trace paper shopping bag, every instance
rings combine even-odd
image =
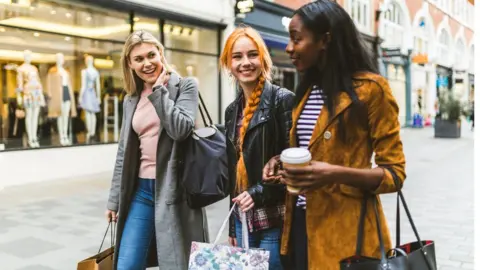
[[[114,226],[111,221],[108,226],[103,239],[101,245],[97,254],[81,261],[77,265],[77,270],[112,270],[113,266],[114,250],[115,250],[114,243],[115,231]],[[101,251],[104,241],[108,232],[111,227],[111,247],[103,251]]]
[[[88,258],[78,263],[77,268],[77,270],[112,270],[113,268],[113,261],[114,247],[112,247],[105,250],[98,254]]]
[[[235,203],[224,221],[222,226],[215,239],[214,243],[208,243],[192,242],[191,251],[189,259],[189,270],[231,269],[254,270],[269,270],[269,259],[270,255],[269,251],[261,249],[253,249],[249,248],[248,237],[248,229],[247,229],[245,213],[241,212],[243,237],[243,248],[217,244],[236,205]]]

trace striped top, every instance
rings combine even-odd
[[[304,148],[308,148],[309,143],[315,127],[317,120],[324,105],[325,101],[325,96],[322,90],[317,87],[318,86],[314,86],[307,100],[298,120],[296,128],[296,133],[299,147]],[[306,209],[306,199],[304,195],[299,195],[296,206]]]

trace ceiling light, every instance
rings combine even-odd
[[[87,21],[91,21],[92,20],[92,16],[91,18],[90,16],[86,18]]]
[[[51,13],[53,15],[57,14],[56,13],[56,11],[55,10],[51,10],[50,14]]]
[[[36,37],[39,37],[41,35],[37,32],[36,31],[33,35]]]
[[[66,36],[65,39],[65,41],[70,41],[72,39],[70,37]]]
[[[172,33],[174,35],[180,35],[182,28],[181,26],[174,26]]]
[[[67,18],[70,18],[72,16],[71,13],[67,13],[65,14]]]
[[[140,19],[138,17],[134,17],[133,21],[134,19],[134,22],[138,22]]]

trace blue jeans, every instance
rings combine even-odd
[[[283,269],[280,258],[280,250],[281,228],[272,228],[269,229],[251,233],[249,235],[249,246],[253,248],[259,248],[264,249],[270,251],[269,266],[269,270],[281,270]],[[243,247],[242,240],[242,225],[240,221],[235,217],[235,230],[237,242],[237,246]]]
[[[140,179],[133,199],[131,203],[129,211],[123,231],[120,244],[117,267],[118,270],[142,270],[146,269],[146,261],[150,245],[151,245],[155,235],[154,216],[154,194],[155,180],[151,179]]]

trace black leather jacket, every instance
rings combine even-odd
[[[254,201],[256,207],[283,204],[285,197],[285,189],[284,185],[266,185],[262,183],[262,173],[264,166],[272,157],[281,153],[281,151],[289,147],[289,135],[292,123],[292,109],[294,105],[294,94],[288,90],[272,84],[266,81],[261,97],[260,102],[252,118],[245,134],[243,146],[243,155],[249,183],[248,192]],[[225,125],[227,140],[227,149],[229,172],[229,177],[232,189],[231,192],[231,198],[235,197],[236,175],[236,168],[238,160],[238,152],[235,147],[237,140],[236,129],[240,103],[244,97],[241,93],[235,101],[228,106],[225,112]],[[234,237],[234,223],[230,221],[230,236]]]

